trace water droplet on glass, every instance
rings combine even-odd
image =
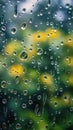
[[[24,109],[27,107],[25,103],[23,103],[22,106],[23,110]]]
[[[11,33],[14,34],[18,31],[17,30],[16,27],[12,27],[14,28],[11,28]]]
[[[13,57],[11,60],[11,63],[14,63],[15,61],[15,59]]]
[[[30,106],[31,104],[32,106],[33,102],[30,98],[29,103]]]
[[[6,81],[2,81],[1,83],[1,87],[4,88],[6,87]]]
[[[28,79],[25,79],[24,82],[26,84],[28,84]]]
[[[16,76],[15,80],[16,82],[17,85],[20,81],[19,78],[19,76]]]
[[[2,26],[2,31],[5,31],[6,29],[6,27],[4,26]]]
[[[22,30],[25,30],[27,26],[26,22],[25,24],[24,22],[21,27]]]
[[[43,51],[42,48],[38,48],[37,53],[37,55],[42,55]]]
[[[41,100],[41,95],[38,95],[37,98],[39,100]]]
[[[12,15],[16,18],[17,16],[17,14]]]
[[[26,96],[28,93],[28,91],[26,90],[23,91],[24,96]]]
[[[7,103],[7,99],[2,99],[2,103],[5,104]]]
[[[16,129],[20,130],[21,128],[21,124],[19,123],[16,124]]]
[[[70,4],[68,3],[65,5],[67,9],[70,7]]]
[[[24,8],[22,9],[23,13],[26,11],[26,8]]]
[[[57,107],[58,103],[56,102],[55,101],[54,106]]]
[[[26,60],[28,57],[27,52],[23,51],[24,52],[21,52],[20,56],[21,60]]]

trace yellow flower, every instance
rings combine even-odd
[[[73,57],[71,57],[64,59],[64,61],[65,65],[69,65],[71,67],[72,66],[73,68]]]
[[[14,77],[23,75],[24,69],[21,65],[17,64],[13,65],[9,68],[9,74]]]
[[[55,29],[50,28],[44,31],[40,31],[36,32],[33,34],[32,33],[31,40],[31,41],[35,43],[39,43],[46,42],[52,40],[56,40],[56,39],[61,37],[61,32],[59,30],[55,30]]]
[[[69,35],[67,36],[66,36],[64,41],[65,45],[67,45],[69,47],[73,47],[73,36]]]
[[[7,45],[4,50],[5,54],[10,55],[12,55],[14,51],[19,50],[20,50],[21,46],[19,41],[12,41],[8,44]]]
[[[61,36],[61,32],[59,30],[55,30],[55,29],[50,28],[46,30],[45,35],[46,33],[46,38],[51,39],[56,39],[60,37]]]
[[[53,83],[53,79],[51,75],[49,74],[44,74],[42,75],[41,75],[40,79],[42,83],[43,83],[47,85],[52,85]]]
[[[63,105],[65,106],[66,105],[70,105],[71,99],[70,101],[71,97],[69,93],[64,93],[61,99]]]
[[[37,31],[39,32],[36,32],[32,35],[31,40],[35,43],[45,42],[46,38],[45,32],[41,31]]]
[[[69,74],[71,75],[65,75],[67,74],[62,75],[62,81],[66,84],[67,84],[71,87],[73,87],[73,73]]]

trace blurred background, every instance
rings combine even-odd
[[[0,130],[58,130],[73,130],[73,1],[71,0],[0,0]]]

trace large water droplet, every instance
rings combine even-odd
[[[1,83],[1,87],[4,88],[6,87],[6,81],[2,81]]]
[[[24,51],[22,52],[21,52],[20,56],[21,60],[26,60],[28,57],[27,53]]]
[[[17,31],[16,27],[12,27],[14,28],[11,28],[11,34],[15,34]]]

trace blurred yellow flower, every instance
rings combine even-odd
[[[36,56],[36,47],[32,48],[34,47],[30,48],[27,48],[27,49],[28,58],[31,59],[35,54]]]
[[[7,45],[4,50],[5,54],[10,55],[12,55],[14,51],[19,50],[21,47],[21,45],[19,41],[12,41],[8,44]]]
[[[42,75],[41,75],[40,79],[42,83],[43,83],[47,85],[52,85],[53,83],[53,79],[51,75],[49,74],[44,74]]]
[[[14,77],[23,75],[24,70],[23,66],[22,66],[18,64],[14,64],[16,65],[12,65],[9,69],[9,74]]]
[[[70,105],[70,103],[71,99],[70,101],[71,97],[69,93],[64,93],[62,97],[61,98],[62,103],[65,107],[65,105]]]
[[[71,55],[71,57],[64,59],[64,61],[65,65],[69,65],[71,67],[72,66],[73,68],[73,57]]]
[[[59,38],[61,36],[61,32],[60,31],[55,29],[50,28],[45,31],[46,38],[50,39],[54,39],[52,40]]]
[[[73,36],[69,35],[65,37],[64,41],[65,45],[67,45],[69,47],[73,47]]]
[[[54,40],[60,37],[61,36],[61,32],[58,30],[54,30],[56,29],[48,28],[50,29],[46,29],[45,31],[41,31],[35,32],[36,33],[32,34],[31,39],[32,42],[37,43],[46,42],[48,40]]]
[[[45,42],[46,38],[45,32],[41,31],[37,31],[39,32],[36,32],[32,35],[31,40],[35,43],[39,43],[37,42],[41,43],[39,42]]]

